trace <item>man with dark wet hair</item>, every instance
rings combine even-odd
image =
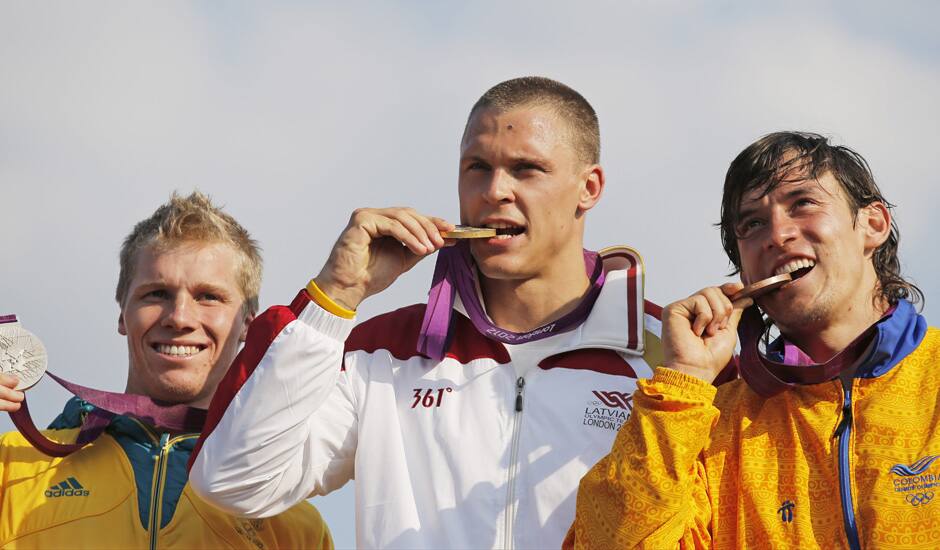
[[[568,548],[754,548],[921,548],[935,546],[940,537],[940,504],[933,499],[940,491],[940,402],[940,378],[935,375],[940,358],[940,331],[929,327],[912,305],[923,299],[919,289],[902,277],[897,256],[899,230],[864,158],[846,147],[831,145],[825,137],[810,133],[782,132],[767,135],[745,149],[731,164],[725,181],[721,219],[722,240],[742,282],[707,288],[663,310],[664,363],[649,380],[640,380],[634,399],[634,414],[618,435],[612,451],[585,476],[579,489],[576,519],[565,542]],[[710,383],[729,360],[740,336],[740,379],[715,389]]]

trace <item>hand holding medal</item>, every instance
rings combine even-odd
[[[738,326],[744,310],[754,306],[756,300],[778,289],[793,280],[793,274],[783,273],[744,286],[740,283],[728,283],[719,287],[709,287],[685,299],[671,304],[663,310],[663,336],[665,359],[664,365],[711,382],[722,371],[731,359],[738,340]]]
[[[2,315],[0,319],[0,374],[14,377],[19,381],[14,389],[20,391],[30,388],[41,379],[47,368],[47,356],[45,348],[40,340],[33,334],[21,326],[15,315]]]
[[[342,309],[352,313],[365,298],[382,291],[426,256],[455,243],[455,239],[494,237],[495,230],[485,228],[459,227],[441,218],[423,215],[410,208],[394,207],[377,209],[361,208],[354,211],[347,225],[335,243],[328,259],[313,282],[320,291]]]

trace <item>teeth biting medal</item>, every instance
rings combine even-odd
[[[497,235],[496,229],[484,227],[477,227],[457,225],[454,230],[443,232],[441,234],[443,238],[463,239],[486,238],[490,238]]]
[[[776,289],[789,282],[793,279],[790,273],[785,273],[773,276],[756,282],[746,286],[730,298],[732,302],[747,298],[751,298],[755,299],[768,293]]]

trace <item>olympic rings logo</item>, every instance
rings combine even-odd
[[[913,506],[925,505],[931,501],[934,497],[934,491],[927,491],[920,493],[915,493],[906,495],[905,500]]]

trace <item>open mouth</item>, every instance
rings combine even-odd
[[[179,358],[185,358],[193,356],[202,351],[207,346],[199,345],[177,345],[156,343],[151,345],[151,348],[158,353],[172,357]]]
[[[779,275],[787,273],[790,274],[792,280],[796,280],[808,274],[815,266],[815,261],[807,259],[798,259],[789,262],[775,270],[774,275]]]
[[[510,239],[516,236],[523,234],[526,230],[526,226],[515,225],[507,223],[496,223],[492,224],[487,224],[483,226],[497,230],[495,239],[502,240]]]

